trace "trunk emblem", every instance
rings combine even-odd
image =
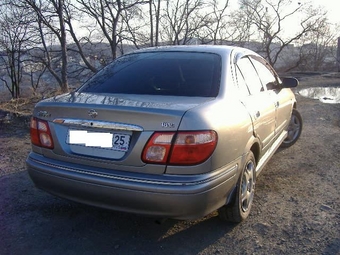
[[[174,128],[175,127],[175,123],[166,122],[162,122],[161,125],[163,128]]]
[[[39,111],[38,114],[39,117],[50,117],[51,115],[49,112],[45,111]]]
[[[96,118],[98,114],[98,112],[96,110],[92,109],[88,111],[88,115],[92,118]]]

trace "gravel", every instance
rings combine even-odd
[[[324,76],[302,77],[300,87],[296,90],[299,110],[303,118],[304,128],[299,141],[293,146],[287,149],[280,149],[268,163],[257,180],[254,204],[249,218],[241,224],[233,224],[220,221],[216,212],[195,221],[166,220],[160,224],[156,224],[156,219],[95,208],[67,201],[50,195],[35,188],[29,177],[25,168],[25,160],[30,150],[29,131],[26,118],[22,119],[14,118],[8,123],[0,123],[0,254],[164,254],[340,254],[340,194],[338,189],[340,185],[340,104],[324,104],[318,100],[301,97],[298,93],[299,89],[317,86],[340,86],[340,76]]]

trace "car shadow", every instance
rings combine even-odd
[[[0,250],[5,251],[5,254],[196,254],[206,249],[233,230],[237,225],[221,221],[217,216],[217,212],[200,219],[193,221],[166,220],[160,224],[156,223],[156,219],[137,215],[106,210],[83,205],[55,197],[37,189],[29,179],[27,172],[22,172],[16,174],[8,175],[0,178],[0,191],[2,195],[0,199],[0,229],[3,238],[0,239]]]

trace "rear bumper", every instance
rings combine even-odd
[[[31,178],[37,187],[50,193],[67,199],[86,204],[109,209],[152,216],[165,218],[186,219],[195,219],[206,215],[224,205],[226,202],[230,193],[235,186],[238,169],[238,163],[210,174],[184,176],[176,175],[147,175],[117,171],[110,171],[102,169],[95,169],[80,165],[73,164],[52,160],[32,152],[26,160],[28,172]]]

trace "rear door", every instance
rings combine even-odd
[[[264,88],[256,70],[248,57],[241,57],[237,62],[236,66],[237,80],[239,87],[243,87],[244,92],[246,87],[248,90],[248,95],[241,97],[241,100],[247,109],[252,119],[254,131],[255,136],[261,141],[262,148],[262,152],[265,153],[272,143],[274,138],[275,132],[275,107],[274,103],[271,99],[270,92]]]
[[[254,65],[259,75],[262,84],[268,92],[268,94],[273,102],[274,103],[276,112],[275,117],[276,122],[275,129],[275,135],[279,135],[284,129],[288,124],[289,119],[290,121],[290,116],[292,109],[292,101],[291,94],[290,90],[281,88],[278,82],[278,78],[275,72],[263,59],[259,58],[252,58],[252,62]]]

